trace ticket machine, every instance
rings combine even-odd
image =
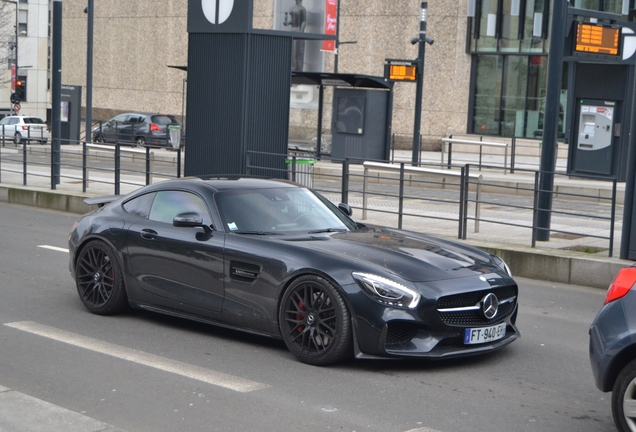
[[[616,123],[619,116],[619,104],[615,101],[579,100],[577,124],[575,126],[578,133],[572,135],[576,138],[572,168],[572,172],[604,176],[616,175],[614,167],[616,154],[615,149],[620,133],[620,124]]]

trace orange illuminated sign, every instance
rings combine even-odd
[[[389,67],[389,79],[395,81],[416,81],[417,75],[417,67],[410,65],[395,65],[391,64]]]
[[[575,49],[576,52],[608,55],[619,56],[620,28],[616,28],[588,23],[578,22],[577,27]]]

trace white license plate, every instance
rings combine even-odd
[[[464,340],[464,344],[477,344],[482,343],[489,342],[501,339],[505,336],[506,330],[506,323],[502,323],[497,325],[489,327],[471,328],[465,329]]]

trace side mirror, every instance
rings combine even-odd
[[[178,227],[187,227],[192,228],[199,227],[203,228],[207,232],[212,232],[209,226],[203,224],[203,220],[201,216],[197,213],[193,212],[184,212],[186,213],[181,213],[175,216],[173,220],[173,226]]]
[[[344,213],[346,215],[350,217],[352,216],[352,210],[350,206],[346,204],[342,203],[341,203],[339,204],[338,205],[338,209]]]

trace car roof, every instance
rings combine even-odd
[[[161,190],[173,188],[180,188],[187,186],[194,189],[203,188],[217,192],[222,192],[234,190],[247,190],[277,188],[282,187],[297,188],[302,187],[288,180],[234,176],[195,176],[191,177],[186,177],[179,179],[170,180],[155,184],[144,190]]]

